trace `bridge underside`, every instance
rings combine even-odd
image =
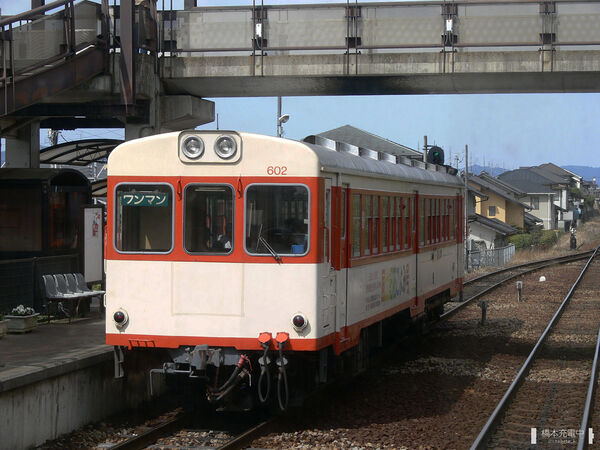
[[[173,78],[165,80],[166,92],[170,94],[189,94],[201,97],[243,97],[278,96],[383,95],[431,94],[523,93],[600,92],[600,72],[573,73],[563,72],[548,73],[446,74],[392,75],[336,76],[279,76],[245,77],[238,76],[218,77]]]
[[[262,58],[249,56],[186,56],[164,59],[164,87],[168,94],[189,94],[206,97],[345,95],[509,93],[600,92],[600,51],[593,50],[581,51],[563,50],[555,53],[539,51],[503,52],[469,52],[441,53],[435,52],[388,54],[329,55],[266,55]]]

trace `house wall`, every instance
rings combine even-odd
[[[494,218],[506,223],[506,201],[501,197],[491,191],[482,189],[482,192],[489,196],[488,200],[482,202],[477,204],[477,213],[485,217]],[[489,206],[496,206],[496,215],[492,216],[489,215]]]
[[[515,227],[524,228],[524,208],[521,206],[513,203],[507,202],[506,219],[507,224]]]
[[[535,195],[533,194],[524,198],[524,202],[531,205],[531,197],[537,197],[539,200],[539,205],[538,209],[533,209],[529,212],[543,221],[543,229],[554,229],[555,226],[554,221],[554,208],[552,198],[550,195],[544,194],[539,194]]]
[[[471,222],[473,223],[469,223],[469,229],[470,233],[468,238],[473,241],[484,241],[487,249],[491,249],[496,237],[496,232],[488,228],[483,226],[476,222]],[[472,246],[473,251],[476,249]]]

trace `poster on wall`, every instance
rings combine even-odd
[[[83,225],[84,229],[83,244],[84,275],[86,282],[93,282],[102,281],[103,277],[103,238],[104,234],[103,225],[103,208],[100,206],[87,206],[83,208]]]

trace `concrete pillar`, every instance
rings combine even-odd
[[[5,153],[6,163],[4,167],[9,168],[39,168],[40,164],[40,122],[37,121],[20,128],[12,135],[6,136],[6,151]]]

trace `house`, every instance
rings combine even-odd
[[[551,179],[545,170],[535,170],[535,168],[528,167],[505,172],[499,175],[497,179],[510,184],[526,194],[522,199],[524,203],[528,204],[531,208],[530,213],[542,220],[544,229],[556,229],[558,225],[558,214],[561,207],[555,203],[555,198],[562,196],[562,189],[566,189],[565,184],[562,180]]]
[[[496,219],[510,226],[522,229],[525,229],[524,218],[525,209],[530,210],[529,205],[519,201],[527,194],[511,184],[493,177],[484,171],[479,176],[473,175],[469,175],[468,181],[470,186],[475,187],[488,197],[476,205],[476,213],[490,219]]]
[[[549,171],[559,176],[565,180],[570,187],[574,187],[580,189],[583,182],[583,177],[563,168],[559,167],[552,163],[546,163],[540,165],[538,167]]]
[[[570,210],[569,205],[570,196],[569,193],[571,177],[560,175],[555,173],[547,167],[537,166],[529,168],[533,171],[546,178],[551,183],[549,184],[555,192],[554,203],[557,210],[557,228],[565,228],[565,221],[570,222],[571,218],[563,215]]]
[[[506,224],[497,218],[491,218],[477,213],[476,211],[481,209],[481,204],[490,201],[490,196],[479,189],[477,183],[471,183],[471,177],[478,178],[470,174],[467,195],[467,213],[468,235],[466,247],[470,252],[474,252],[507,246],[507,237],[518,232],[516,228]]]

